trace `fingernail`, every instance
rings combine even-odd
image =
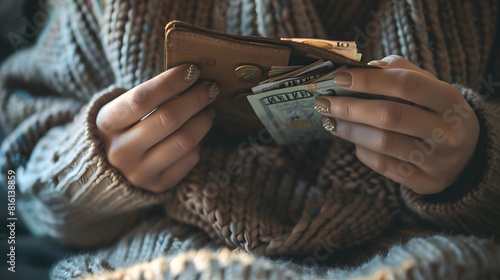
[[[323,126],[325,130],[329,131],[333,131],[335,128],[335,122],[333,118],[325,117],[323,120]]]
[[[367,63],[367,64],[371,66],[384,66],[388,65],[388,62],[380,60],[374,60]]]
[[[330,107],[331,105],[329,100],[325,98],[319,97],[318,97],[315,102],[314,105],[314,109],[320,113],[322,114],[326,114],[330,113]]]
[[[352,77],[350,73],[341,71],[334,76],[334,81],[337,86],[344,87],[350,87],[352,84]]]
[[[186,82],[190,82],[197,79],[199,77],[200,71],[200,70],[197,65],[193,64],[192,64],[185,68],[183,72],[183,77]]]
[[[206,87],[207,92],[210,99],[212,99],[216,98],[219,94],[220,93],[220,89],[217,83],[215,82],[210,82]]]

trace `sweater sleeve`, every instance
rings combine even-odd
[[[455,232],[467,234],[475,234],[483,236],[500,236],[500,226],[498,222],[500,218],[500,162],[499,153],[500,103],[498,99],[490,98],[486,101],[473,91],[462,87],[455,86],[460,90],[475,112],[478,118],[481,130],[478,144],[473,158],[457,181],[440,193],[433,195],[421,195],[417,194],[407,187],[401,186],[401,193],[404,201],[410,209],[417,213],[422,218],[432,222],[444,228]]]
[[[2,181],[6,182],[7,170],[13,170],[16,174],[16,184],[19,208],[24,220],[35,233],[48,235],[73,246],[88,247],[105,244],[115,238],[136,220],[141,210],[162,202],[165,196],[142,191],[130,185],[126,179],[108,163],[100,145],[100,136],[94,123],[98,110],[105,104],[123,92],[125,90],[111,87],[96,96],[73,120],[72,112],[76,111],[68,104],[59,104],[43,111],[35,113],[22,122],[4,141],[1,148],[1,156]]]
[[[120,73],[115,73],[107,56],[106,48],[100,40],[100,29],[98,23],[91,13],[86,13],[88,1],[67,1],[59,5],[50,6],[50,16],[36,43],[30,48],[17,52],[3,63],[0,69],[0,119],[8,134],[2,144],[0,152],[0,185],[6,185],[8,172],[15,172],[16,206],[21,214],[20,218],[34,233],[50,236],[64,243],[79,247],[93,247],[111,242],[154,205],[161,203],[166,196],[144,192],[130,185],[119,172],[109,165],[100,146],[100,135],[96,129],[95,120],[98,110],[106,103],[126,90],[109,85],[118,84],[116,80]],[[128,89],[130,85],[119,84]]]

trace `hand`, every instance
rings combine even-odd
[[[217,84],[213,82],[202,82],[196,85],[192,86],[199,76],[199,68],[195,65],[184,64],[171,69],[121,95],[101,108],[97,116],[97,126],[103,137],[104,147],[109,163],[116,168],[135,186],[157,193],[164,191],[176,185],[195,165],[199,159],[199,148],[198,144],[210,129],[213,123],[213,112],[204,108],[213,101],[219,92]],[[157,109],[148,116],[156,107]]]
[[[381,95],[388,99],[361,99],[349,97],[318,97],[314,107],[325,115],[324,123],[327,130],[331,130],[332,134],[347,140],[355,144],[358,159],[375,171],[410,188],[420,194],[432,194],[440,192],[455,182],[474,154],[479,135],[479,124],[475,114],[462,95],[455,87],[436,78],[428,72],[397,56],[389,56],[380,61],[373,61],[372,65],[380,66],[384,69],[350,69],[339,72],[335,77],[336,84],[352,91]]]

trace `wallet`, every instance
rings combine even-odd
[[[214,126],[218,127],[227,137],[236,138],[257,133],[263,126],[250,105],[247,96],[252,93],[251,88],[260,82],[269,78],[268,73],[272,66],[306,65],[321,59],[331,61],[335,66],[347,65],[351,67],[373,67],[358,61],[350,59],[341,55],[313,45],[278,39],[254,36],[233,35],[192,25],[181,21],[172,21],[165,26],[165,68],[168,69],[184,63],[193,63],[198,65],[200,69],[200,80],[208,80],[217,82],[220,87],[220,93],[213,105],[216,111]]]

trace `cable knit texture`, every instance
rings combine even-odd
[[[25,221],[36,234],[48,235],[64,243],[81,248],[106,248],[82,253],[61,261],[52,268],[53,279],[344,279],[497,279],[500,275],[500,245],[496,242],[500,233],[499,144],[500,119],[497,82],[499,75],[497,1],[419,1],[241,0],[178,1],[174,0],[105,0],[101,17],[86,0],[54,0],[50,5],[50,19],[35,45],[12,56],[0,68],[0,117],[9,134],[1,146],[0,169],[3,183],[8,170],[15,170],[18,178],[18,205]],[[175,189],[161,194],[150,193],[134,187],[106,160],[95,121],[101,107],[127,90],[163,72],[164,25],[175,18],[228,33],[274,37],[301,37],[357,40],[365,60],[398,54],[457,87],[474,110],[481,124],[480,144],[475,157],[461,179],[437,196],[422,196],[372,171],[356,159],[353,145],[341,140],[335,140],[277,146],[269,143],[267,137],[249,137],[236,146],[221,144],[213,132],[203,141],[200,162]]]

